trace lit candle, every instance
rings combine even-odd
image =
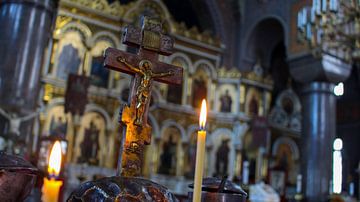
[[[349,185],[349,194],[350,196],[354,196],[354,182],[351,182]]]
[[[59,176],[61,165],[61,155],[62,155],[60,142],[56,141],[53,146],[51,150],[49,160],[48,166],[49,180],[46,176],[44,179],[44,182],[42,190],[42,201],[45,202],[58,202],[59,198],[59,190],[63,183],[61,180],[57,180],[55,179]]]
[[[243,183],[244,185],[248,185],[249,181],[249,161],[244,161],[243,166]]]
[[[203,99],[201,107],[201,109],[199,121],[200,129],[198,132],[197,142],[196,159],[195,175],[194,180],[193,201],[194,202],[200,202],[201,200],[202,183],[203,175],[204,160],[205,154],[206,133],[205,129],[206,121],[206,103],[205,99]]]
[[[302,189],[301,191],[302,187],[302,175],[298,174],[300,175],[297,175],[296,189],[296,193],[301,193]]]

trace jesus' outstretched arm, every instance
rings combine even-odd
[[[155,78],[159,78],[173,75],[175,73],[172,71],[167,71],[169,72],[157,73],[153,73],[152,77]]]
[[[138,73],[142,74],[142,71],[138,69],[139,68],[133,66],[126,61],[126,59],[120,56],[117,58],[118,61],[124,64],[129,68],[136,73]]]

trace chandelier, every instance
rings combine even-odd
[[[298,13],[297,17],[298,39],[300,43],[307,43],[315,57],[320,57],[324,54],[329,55],[348,63],[360,62],[360,0],[313,0],[312,5],[303,7]]]

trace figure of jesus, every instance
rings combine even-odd
[[[139,64],[139,67],[135,67],[128,63],[124,58],[120,56],[118,59],[118,61],[124,64],[133,71],[141,76],[141,79],[140,84],[137,88],[136,93],[136,118],[134,124],[140,126],[142,126],[143,120],[142,118],[144,114],[145,110],[145,108],[149,100],[149,97],[151,88],[152,80],[155,78],[159,78],[173,75],[175,73],[171,71],[159,73],[156,73],[152,71],[152,64],[150,61],[146,60],[141,60]]]

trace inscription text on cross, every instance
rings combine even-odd
[[[121,118],[120,124],[127,127],[124,134],[125,140],[120,151],[121,152],[118,165],[118,175],[121,169],[121,176],[139,176],[141,171],[142,159],[144,145],[150,144],[151,140],[151,127],[147,122],[147,114],[151,96],[152,82],[153,80],[164,83],[181,85],[183,71],[181,67],[163,63],[158,61],[159,54],[168,55],[172,54],[173,42],[171,37],[163,34],[161,23],[154,19],[144,17],[142,21],[142,29],[131,26],[127,26],[123,40],[126,45],[138,47],[138,52],[136,55],[112,48],[108,48],[105,52],[105,57],[104,66],[110,69],[133,75],[135,75],[130,91],[130,105],[124,105],[120,112]]]

